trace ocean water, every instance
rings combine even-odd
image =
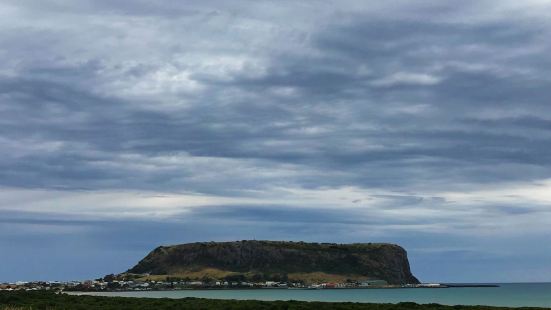
[[[439,288],[410,288],[388,289],[335,289],[313,290],[291,289],[255,289],[223,290],[192,290],[170,291],[144,291],[122,292],[95,292],[77,293],[90,295],[136,297],[163,298],[180,298],[191,297],[221,299],[291,300],[347,302],[390,303],[406,302],[427,303],[436,303],[450,305],[482,305],[520,307],[522,306],[551,307],[551,283],[507,283],[494,287]]]

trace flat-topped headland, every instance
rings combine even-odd
[[[180,279],[223,282],[227,281],[250,282],[250,283],[271,281],[278,282],[298,282],[306,284],[319,283],[386,283],[390,285],[419,284],[418,279],[411,273],[406,251],[398,245],[385,243],[354,243],[348,244],[245,240],[230,242],[200,242],[158,247],[152,251],[123,275],[153,279]]]

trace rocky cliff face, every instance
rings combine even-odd
[[[204,269],[213,269],[228,272],[265,277],[275,274],[281,275],[314,274],[339,275],[343,277],[387,280],[390,284],[418,283],[417,279],[411,274],[406,251],[398,245],[365,243],[347,244],[314,243],[294,242],[265,241],[240,241],[236,242],[206,242],[158,247],[127,272],[138,274],[148,273],[155,275],[182,275]]]

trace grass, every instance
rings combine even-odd
[[[289,281],[301,281],[307,284],[320,283],[328,282],[339,283],[345,283],[348,279],[352,280],[359,281],[367,280],[368,278],[364,276],[352,275],[346,275],[332,274],[321,272],[312,272],[308,273],[289,273],[288,276]]]
[[[214,268],[202,268],[204,269],[192,270],[182,270],[170,272],[170,274],[164,275],[152,275],[137,277],[136,280],[143,281],[165,281],[170,278],[175,279],[182,279],[187,278],[195,280],[199,280],[203,278],[222,279],[227,276],[233,275],[239,273],[235,272],[227,271]]]
[[[201,268],[203,269],[191,270],[181,270],[165,275],[152,275],[136,277],[136,280],[143,281],[165,281],[169,279],[183,279],[188,278],[194,280],[200,280],[204,278],[219,279],[223,279],[228,276],[241,274],[237,272],[227,271],[214,268]],[[312,272],[308,273],[289,273],[288,276],[289,281],[303,282],[307,284],[328,282],[339,283],[343,283],[349,279],[359,281],[367,280],[368,278],[364,276],[331,274],[322,272]],[[251,272],[242,274],[248,279],[251,279],[255,273]]]

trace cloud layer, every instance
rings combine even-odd
[[[1,247],[19,249],[11,264],[0,267],[0,278],[17,278],[24,268],[15,266],[21,257],[29,258],[33,243],[40,240],[45,254],[55,250],[55,238],[70,238],[75,249],[80,249],[79,238],[91,241],[91,252],[89,271],[57,269],[42,273],[40,265],[25,277],[90,277],[124,268],[158,244],[209,239],[254,238],[326,241],[385,241],[401,243],[409,249],[422,279],[457,281],[498,280],[551,280],[551,270],[543,262],[551,258],[551,251],[541,251],[538,243],[547,238],[551,217],[551,75],[551,7],[547,1],[472,1],[432,3],[428,1],[344,2],[340,3],[208,1],[199,3],[133,1],[18,1],[0,3],[0,194]],[[519,263],[514,247],[522,248],[533,274],[522,274],[527,265]],[[114,256],[122,257],[112,269],[91,262]],[[104,240],[103,226],[117,236],[117,247]],[[470,263],[486,273],[464,272]],[[141,229],[156,231],[155,237],[145,237]],[[142,241],[122,242],[136,236]]]

